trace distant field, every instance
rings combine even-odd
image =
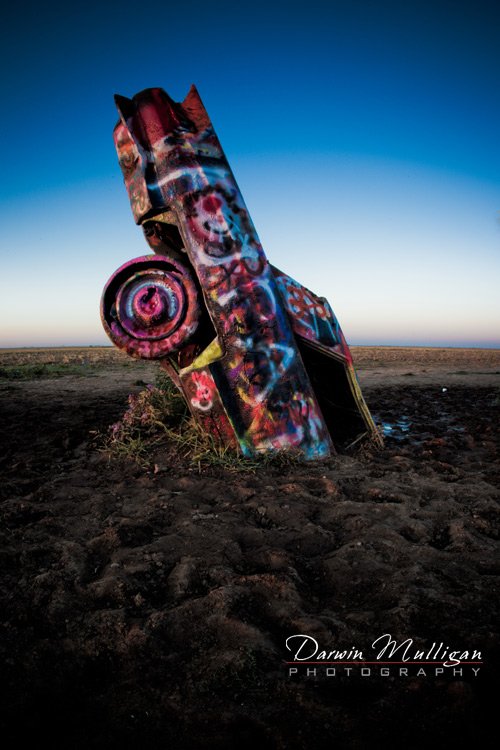
[[[434,366],[445,365],[455,366],[461,364],[474,366],[483,365],[489,367],[500,367],[500,349],[458,348],[420,347],[381,347],[352,346],[351,350],[357,366],[368,366],[393,365],[399,363]]]
[[[402,363],[421,365],[455,365],[460,363],[477,365],[482,363],[488,366],[500,366],[500,349],[452,348],[424,347],[354,346],[350,347],[357,367],[370,366],[391,365]],[[14,349],[10,348],[0,348],[0,366],[35,364],[69,364],[99,365],[122,364],[132,361],[127,355],[113,346],[91,347],[31,348]]]
[[[410,347],[351,347],[357,372],[362,385],[389,384],[403,383],[410,376],[428,385],[430,381],[471,385],[497,385],[500,372],[500,349]],[[83,378],[100,376],[116,378],[118,373],[135,372],[137,378],[153,379],[159,363],[135,360],[112,346],[104,347],[81,347],[0,349],[0,382],[13,382],[37,380],[47,380],[63,377]]]
[[[35,364],[89,364],[96,365],[121,364],[130,359],[114,346],[107,347],[72,347],[50,348],[24,348],[20,349],[0,348],[0,366]]]

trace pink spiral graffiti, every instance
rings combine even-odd
[[[150,255],[132,260],[120,267],[106,284],[101,303],[101,316],[104,328],[113,342],[132,356],[148,359],[161,358],[177,350],[187,342],[196,330],[200,311],[195,284],[187,268],[180,263],[164,256]]]

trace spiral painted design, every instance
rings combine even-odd
[[[198,304],[196,287],[188,269],[176,260],[164,256],[150,255],[134,259],[125,264],[116,271],[105,286],[101,302],[101,317],[105,330],[115,345],[137,358],[160,359],[178,350],[187,343],[197,328],[200,309]]]

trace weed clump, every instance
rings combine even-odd
[[[128,394],[128,407],[121,419],[110,426],[104,440],[104,450],[112,457],[129,458],[142,465],[147,465],[150,461],[149,456],[161,439],[171,431],[178,429],[187,415],[187,409],[182,397],[173,384],[165,379],[160,387],[150,384],[141,392]]]
[[[162,464],[174,466],[180,462],[187,462],[198,467],[199,471],[210,466],[218,466],[228,468],[241,466],[242,458],[235,450],[223,445],[214,437],[203,432],[190,414],[183,397],[169,377],[161,370],[157,376],[155,385],[149,384],[140,393],[128,395],[128,408],[120,420],[111,425],[104,440],[104,449],[111,458],[121,458],[133,460],[144,468],[153,468],[161,470],[154,460],[161,447]]]

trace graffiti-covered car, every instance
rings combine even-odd
[[[145,89],[131,99],[116,95],[119,118],[113,135],[134,217],[153,252],[125,263],[108,281],[101,300],[102,324],[113,342],[133,357],[158,360],[183,394],[197,422],[227,445],[240,449],[247,456],[269,451],[294,450],[309,459],[319,459],[344,450],[365,437],[381,441],[360,390],[350,352],[338,322],[329,304],[269,263],[229,165],[197,91],[193,85],[183,102],[177,104],[160,88]]]

